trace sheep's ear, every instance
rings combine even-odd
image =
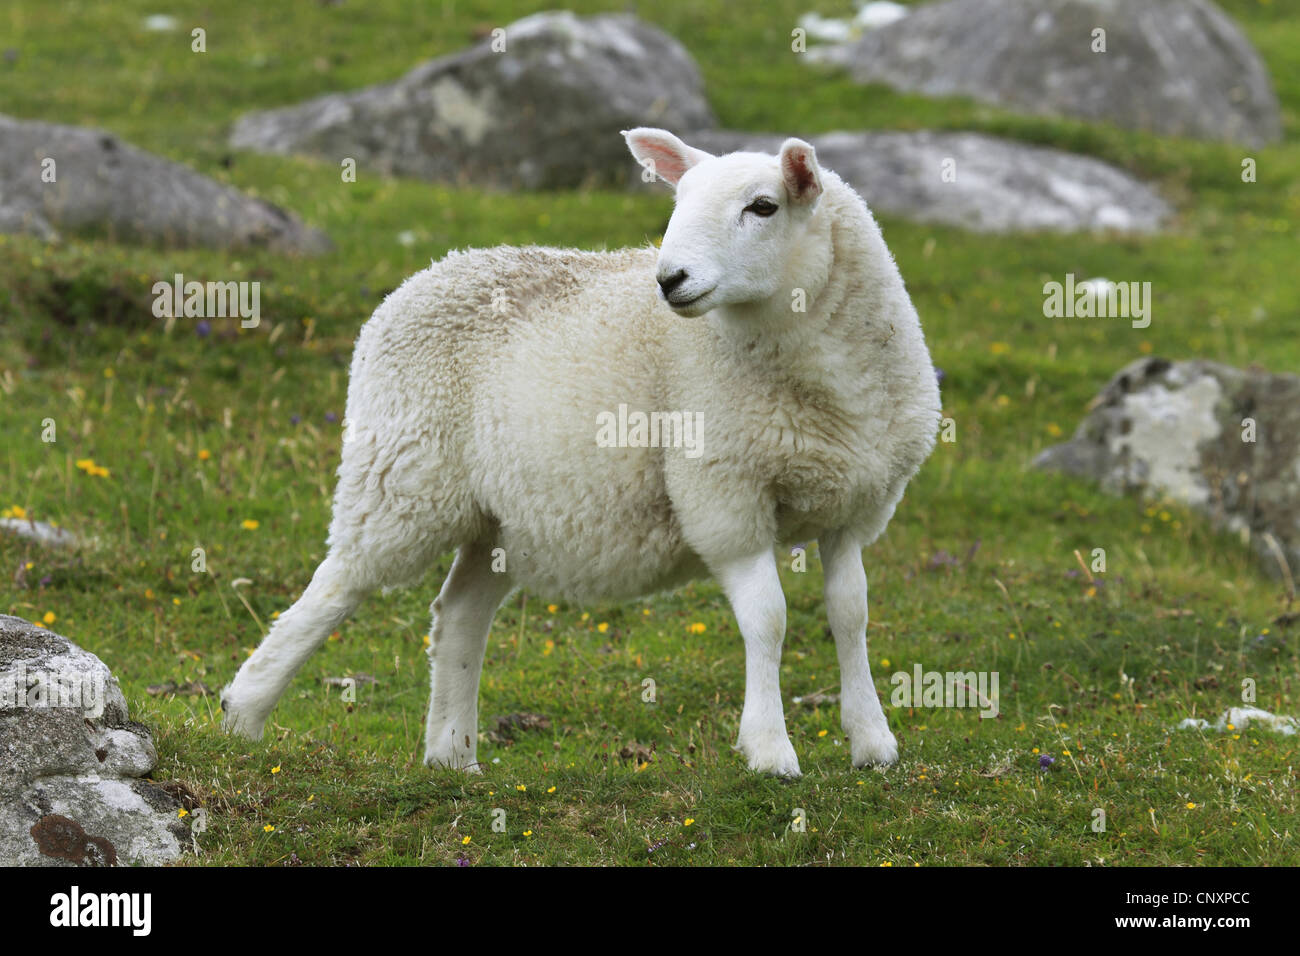
[[[622,132],[630,151],[636,160],[648,171],[674,186],[689,169],[705,159],[711,158],[711,154],[691,147],[666,130],[642,127]]]
[[[783,143],[779,156],[781,172],[791,200],[811,205],[815,203],[823,190],[820,173],[820,168],[816,158],[814,147],[808,143],[795,138],[789,138]]]

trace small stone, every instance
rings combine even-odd
[[[0,522],[0,530],[31,540],[41,545],[57,547],[72,547],[78,541],[72,533],[63,528],[56,527],[45,522],[36,521],[31,519],[3,518]]]

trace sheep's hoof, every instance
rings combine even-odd
[[[450,754],[426,753],[424,760],[424,764],[429,767],[441,767],[459,770],[471,774],[483,774],[483,766],[474,759],[473,755],[468,755],[458,752],[454,752]]]
[[[850,740],[850,747],[852,762],[855,767],[886,766],[894,764],[898,758],[898,745],[895,737],[887,728],[863,727],[856,730],[844,729]]]
[[[424,765],[431,767],[444,767],[459,770],[473,774],[481,774],[483,769],[477,760],[473,738],[467,734],[461,735],[450,729],[426,735]]]
[[[263,734],[265,717],[258,719],[249,714],[246,710],[230,703],[229,698],[222,696],[221,701],[221,708],[223,715],[223,730],[228,734],[241,736],[250,740],[260,740]]]
[[[476,731],[466,732],[463,728],[475,726],[477,720],[460,717],[431,728],[426,725],[424,764],[430,767],[444,767],[463,771],[474,774],[481,774],[483,770],[476,758]]]
[[[783,730],[757,734],[742,734],[735,747],[747,757],[749,769],[754,772],[793,778],[802,776],[795,750]]]

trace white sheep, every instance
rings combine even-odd
[[[476,769],[478,685],[491,621],[504,598],[516,588],[583,601],[633,598],[712,573],[731,602],[746,649],[745,697],[736,746],[754,770],[784,775],[801,772],[784,721],[778,674],[786,612],[774,548],[817,538],[824,571],[824,596],[842,675],[842,720],[855,765],[889,764],[898,754],[869,671],[866,637],[868,605],[862,550],[884,530],[910,479],[933,448],[940,412],[937,382],[920,325],[895,264],[864,201],[834,173],[820,168],[810,144],[789,138],[778,154],[736,153],[714,158],[662,130],[639,128],[624,134],[634,157],[676,189],[676,206],[660,247],[601,253],[535,247],[458,251],[412,277],[384,301],[358,335],[351,371],[345,433],[326,556],[302,597],[280,617],[222,695],[226,728],[255,738],[297,669],[371,590],[417,583],[440,554],[459,549],[433,609],[425,763]]]

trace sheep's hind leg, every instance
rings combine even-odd
[[[260,739],[268,716],[302,664],[354,610],[370,589],[359,585],[340,557],[331,554],[317,568],[309,585],[301,597],[275,621],[267,635],[221,695],[224,729],[252,739]]]
[[[886,765],[896,762],[898,754],[897,743],[881,706],[869,669],[866,635],[868,616],[868,587],[858,541],[846,534],[826,534],[819,539],[819,546],[824,573],[824,596],[828,618],[836,645],[841,674],[841,726],[849,739],[853,766]]]
[[[796,754],[787,734],[779,685],[780,657],[786,622],[786,606],[774,555],[769,548],[760,553],[743,559],[726,562],[715,571],[736,616],[745,645],[746,667],[745,697],[736,748],[746,755],[751,770],[783,776],[800,776],[800,770]]]
[[[460,548],[449,574],[431,608],[432,624],[429,652],[431,696],[427,718],[425,763],[477,771],[477,706],[481,671],[491,624],[499,605],[512,588],[507,574],[492,571],[491,543],[477,542]]]

